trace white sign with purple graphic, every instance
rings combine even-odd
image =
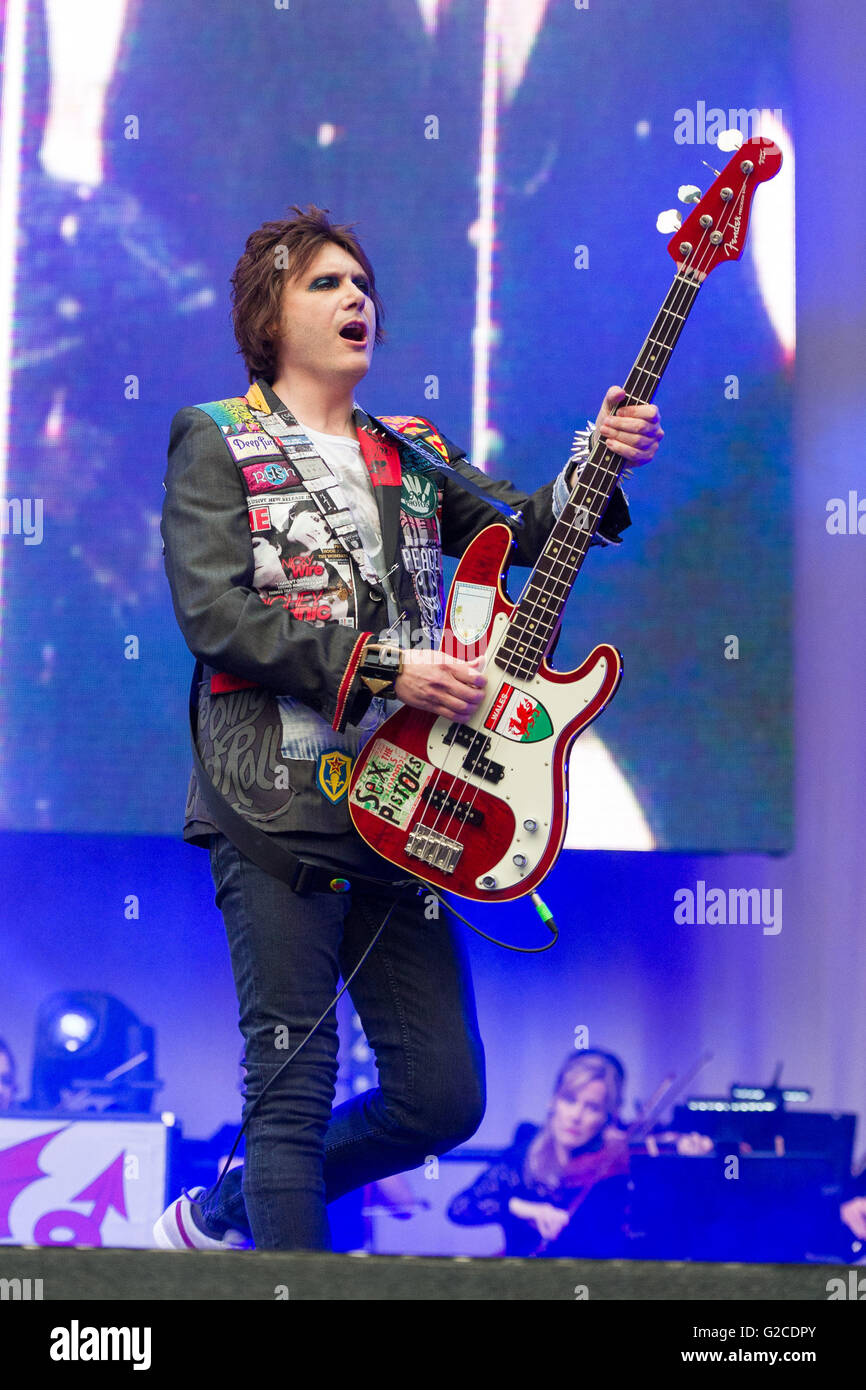
[[[51,1246],[87,1246],[153,1248],[152,1226],[166,1205],[167,1128],[160,1122],[137,1119],[67,1119],[61,1115],[54,1118],[0,1117],[0,1244]]]

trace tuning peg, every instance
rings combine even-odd
[[[690,204],[694,204],[699,202],[702,196],[701,191],[697,186],[691,185],[681,185],[678,189],[678,198],[683,203]]]
[[[721,176],[720,175],[720,171],[717,170],[712,166],[705,160],[700,161],[717,177]]]
[[[734,127],[721,133],[718,138],[717,142],[718,148],[724,152],[729,153],[739,149],[743,143],[743,134],[738,128]]]
[[[666,235],[670,235],[679,229],[682,224],[682,219],[678,209],[668,209],[659,214],[656,223],[657,230],[661,233]]]

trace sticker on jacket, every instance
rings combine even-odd
[[[402,476],[401,497],[401,510],[416,518],[425,518],[433,516],[436,510],[438,497],[436,487],[433,481],[419,473],[405,469]]]
[[[318,758],[316,779],[319,789],[330,802],[336,803],[346,794],[353,760],[345,753],[337,749],[329,749]]]

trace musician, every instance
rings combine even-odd
[[[180,631],[206,671],[199,693],[198,740],[202,759],[229,804],[320,871],[314,892],[297,893],[243,855],[213,821],[191,779],[183,838],[209,849],[217,903],[223,913],[238,996],[247,1070],[245,1117],[251,1114],[241,1181],[235,1168],[201,1208],[199,1189],[176,1200],[158,1224],[162,1243],[221,1249],[251,1233],[257,1248],[329,1249],[326,1203],[361,1185],[406,1170],[472,1136],[485,1109],[483,1055],[465,949],[446,912],[431,921],[422,899],[383,891],[402,873],[370,850],[354,830],[347,809],[345,766],[394,700],[459,721],[470,717],[485,695],[481,662],[465,663],[435,650],[442,623],[442,554],[459,555],[484,527],[502,518],[487,496],[523,513],[512,556],[516,565],[534,564],[567,498],[579,450],[558,477],[529,496],[472,468],[462,451],[425,419],[395,416],[395,431],[425,439],[443,465],[433,474],[418,473],[413,454],[376,430],[354,396],[385,333],[372,265],[354,233],[313,207],[253,232],[233,275],[233,322],[251,384],[246,396],[181,410],[172,422],[162,526],[167,574]],[[275,591],[257,585],[251,536],[270,530],[272,506],[284,531],[312,500],[332,525],[330,560],[345,579],[350,611],[334,619],[292,615]],[[288,1052],[308,1034],[368,945],[391,903],[387,927],[351,985],[351,996],[377,1060],[380,1085],[331,1111],[336,1075],[337,1033],[332,1010],[275,1081]],[[646,464],[662,439],[657,407],[638,405],[610,414],[625,392],[610,388],[595,426],[628,465]],[[595,539],[614,543],[630,522],[625,498],[616,490]],[[337,895],[327,888],[335,873],[351,881],[354,872],[380,880]],[[381,643],[396,639],[404,657],[398,676],[382,659]],[[270,459],[270,495],[258,475]],[[465,489],[473,479],[485,496]]]
[[[628,1254],[628,1140],[619,1118],[625,1075],[621,1059],[602,1050],[584,1049],[568,1055],[557,1077],[543,1125],[520,1124],[510,1148],[449,1206],[448,1217],[458,1224],[471,1225],[495,1222],[503,1227],[506,1255],[582,1256],[589,1258],[615,1258]],[[712,1141],[700,1134],[677,1135],[673,1145],[679,1154],[698,1155],[712,1151]]]

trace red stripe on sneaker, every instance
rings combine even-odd
[[[193,1249],[198,1248],[186,1233],[182,1216],[182,1199],[178,1199],[175,1205],[175,1217],[179,1233],[185,1244],[188,1248]]]

